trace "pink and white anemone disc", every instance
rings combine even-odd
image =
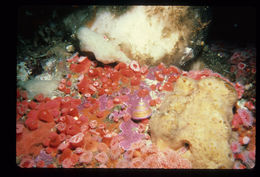
[[[241,62],[239,62],[237,66],[239,68],[237,69],[244,70],[246,66],[246,64],[242,62]]]
[[[252,68],[251,71],[254,75],[256,72],[256,68]]]
[[[231,149],[233,153],[240,153],[241,152],[241,148],[240,143],[236,142],[232,142],[231,145]]]
[[[237,112],[239,115],[242,121],[243,125],[243,126],[248,127],[252,126],[253,122],[253,118],[254,119],[250,111],[249,111],[245,108],[241,108],[237,110]]]
[[[84,56],[80,56],[78,59],[78,62],[81,63],[87,59],[88,58]]]
[[[132,60],[130,64],[130,67],[133,71],[138,72],[140,71],[140,66],[137,61],[133,60]]]

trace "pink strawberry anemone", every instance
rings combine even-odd
[[[174,90],[174,84],[181,75],[197,80],[213,76],[224,80],[234,86],[237,91],[240,100],[243,96],[245,89],[244,85],[238,82],[233,83],[223,76],[208,69],[197,71],[183,71],[175,66],[166,66],[162,63],[155,67],[142,66],[134,60],[128,65],[124,63],[119,63],[114,67],[107,65],[100,67],[87,57],[76,53],[66,60],[70,71],[63,76],[56,90],[62,95],[52,99],[41,94],[29,101],[26,90],[17,89],[16,144],[16,153],[18,166],[25,168],[41,167],[86,168],[192,168],[191,162],[183,157],[180,152],[169,149],[161,151],[152,142],[149,133],[149,117],[136,122],[132,121],[134,109],[142,99],[153,113],[160,104],[167,93]],[[231,123],[232,129],[243,139],[231,143],[231,148],[236,161],[233,168],[249,168],[253,166],[255,159],[254,133],[255,129],[254,104],[255,100],[248,101],[244,107],[237,107]],[[235,53],[231,58],[231,62],[241,70],[250,67],[241,61],[241,53]],[[248,134],[244,129],[254,132]],[[147,80],[154,83],[148,85]]]

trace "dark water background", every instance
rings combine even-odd
[[[239,7],[235,7],[230,6],[226,7],[217,6],[210,7],[212,16],[212,20],[208,36],[208,41],[223,40],[237,42],[241,43],[241,44],[250,42],[251,43],[256,42],[256,7],[251,6]],[[37,29],[39,25],[43,25],[52,18],[54,20],[63,18],[67,15],[71,13],[84,7],[60,6],[23,6],[18,9],[17,17],[18,23],[18,34],[26,38],[32,38],[34,33]],[[55,10],[57,15],[53,18],[53,11]],[[31,12],[31,16],[29,13],[29,16],[27,12]]]
[[[212,21],[209,33],[208,40],[210,41],[219,40],[223,40],[237,42],[242,44],[245,43],[255,43],[256,41],[256,7],[213,7],[212,10]]]

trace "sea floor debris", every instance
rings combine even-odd
[[[198,80],[205,77],[214,76],[227,81],[236,88],[239,98],[234,110],[234,116],[231,124],[232,130],[237,135],[232,138],[231,148],[235,162],[233,169],[253,168],[255,163],[255,95],[252,90],[255,89],[255,82],[245,83],[246,77],[255,78],[254,50],[245,50],[243,51],[235,51],[230,60],[232,65],[231,72],[235,71],[237,82],[233,82],[219,74],[209,69],[204,69],[200,71],[184,71],[174,66],[166,66],[162,63],[153,67],[141,66],[137,63],[131,64],[119,63],[114,67],[107,65],[100,67],[85,56],[79,56],[77,53],[68,58],[66,64],[69,69],[59,83],[57,89],[61,96],[48,97],[40,93],[29,100],[27,91],[17,87],[16,122],[16,149],[17,165],[23,168],[96,168],[192,168],[192,163],[182,157],[181,153],[172,149],[160,150],[152,143],[149,130],[149,118],[138,120],[131,119],[135,107],[142,98],[154,113],[158,109],[166,94],[174,90],[174,84],[180,76],[186,76]],[[249,68],[250,72],[241,72]],[[242,64],[247,61],[252,64]],[[253,84],[248,88],[247,84]],[[127,137],[131,137],[128,142]]]

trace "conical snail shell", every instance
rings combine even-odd
[[[141,99],[135,109],[133,110],[132,115],[132,119],[138,120],[145,119],[151,116],[152,112],[149,106]]]

